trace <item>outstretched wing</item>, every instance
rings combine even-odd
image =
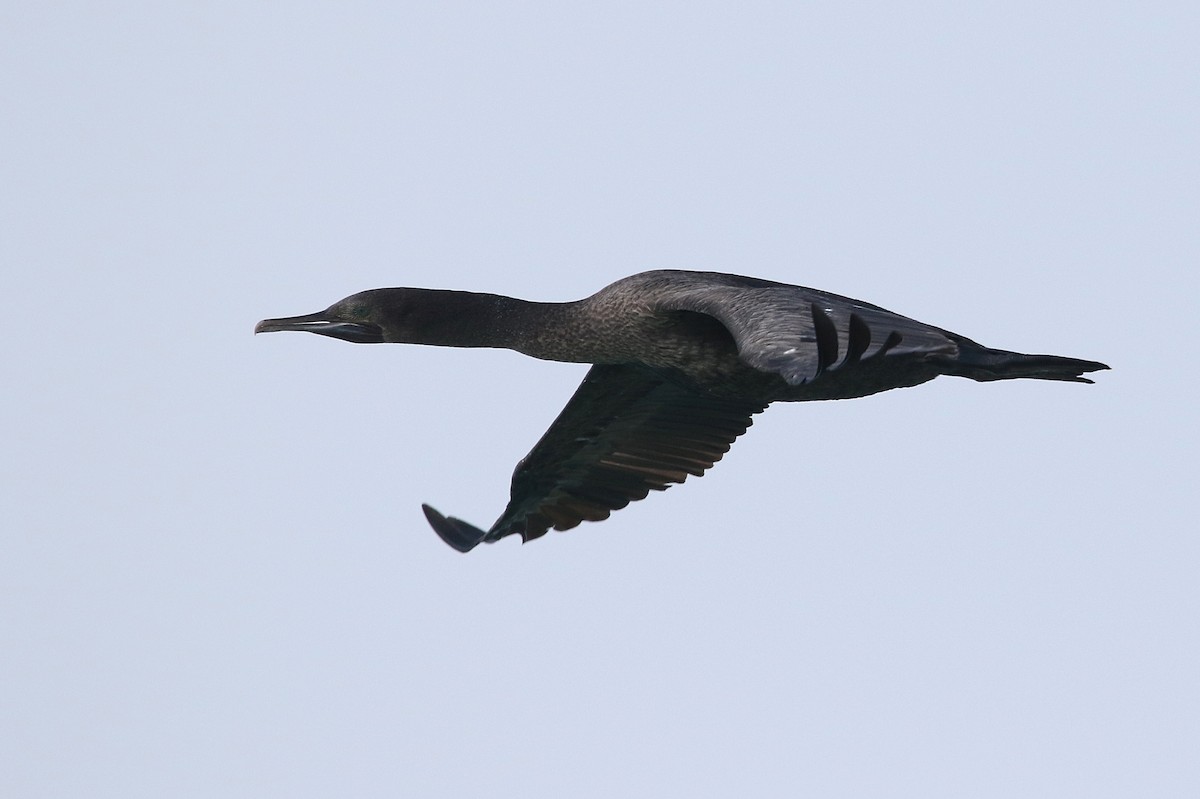
[[[544,535],[549,529],[568,530],[583,521],[599,521],[635,500],[644,499],[651,490],[663,490],[691,475],[700,476],[723,456],[734,440],[750,426],[752,415],[766,407],[759,403],[715,397],[665,380],[648,368],[623,365],[594,365],[555,422],[513,473],[510,503],[495,524],[486,532],[456,518],[446,517],[427,505],[423,506],[427,519],[443,539],[454,548],[465,553],[481,542],[491,542],[516,533],[527,541]]]
[[[873,357],[885,355],[955,355],[960,343],[973,343],[963,337],[864,302],[831,293],[736,276],[704,273],[694,286],[669,293],[657,305],[666,310],[682,310],[703,313],[719,320],[733,335],[741,359],[752,367],[781,375],[790,385],[801,385],[815,380],[821,373]]]

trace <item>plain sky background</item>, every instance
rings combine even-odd
[[[98,3],[0,3],[0,266],[4,424],[0,456],[0,794],[6,797],[722,797],[1192,797],[1200,795],[1200,559],[1197,535],[1196,311],[1200,254],[1200,13],[1194,3]],[[737,272],[849,294],[999,347],[1107,361],[1096,385],[943,380],[862,400],[773,406],[710,474],[569,533],[455,554],[427,527],[419,503],[486,525],[503,509],[511,470],[553,419],[587,369],[496,351],[360,345],[298,334],[251,336],[257,319],[315,311],[358,289],[400,285],[480,290],[543,300],[577,299],[624,275],[658,267]]]

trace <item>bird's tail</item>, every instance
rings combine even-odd
[[[947,359],[946,373],[983,381],[1024,378],[1091,383],[1094,381],[1081,376],[1085,373],[1110,369],[1107,365],[1099,362],[1049,355],[1030,355],[993,349],[970,343],[962,342],[957,355]]]

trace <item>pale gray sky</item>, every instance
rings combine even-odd
[[[0,794],[13,797],[642,796],[1118,797],[1200,795],[1200,547],[1197,543],[1196,303],[1200,249],[1200,13],[1192,3],[603,3],[220,3],[6,4],[0,11],[0,259],[5,315],[0,515]],[[309,335],[251,336],[258,318],[310,312],[359,289],[395,285],[472,289],[546,300],[577,299],[626,274],[664,266],[737,272],[849,294],[999,347],[1106,361],[1097,385],[944,380],[859,401],[774,406],[711,474],[567,534],[455,554],[424,523],[420,502],[483,525],[503,509],[512,467],[551,422],[586,370],[498,351],[352,345]]]

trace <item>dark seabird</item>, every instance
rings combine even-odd
[[[546,433],[514,470],[508,507],[486,531],[424,505],[425,516],[444,541],[460,552],[517,533],[524,541],[608,517],[612,511],[710,469],[751,424],[751,417],[773,402],[845,399],[923,383],[944,374],[984,381],[1025,378],[1091,383],[1082,374],[1109,368],[1103,363],[1049,355],[1029,355],[988,348],[964,337],[857,300],[808,288],[729,274],[664,270],[641,273],[618,281],[583,300],[561,303],[531,302],[499,295],[413,288],[383,288],[356,293],[313,315],[263,320],[254,332],[307,331],[358,343],[404,343],[446,346],[508,348],[540,359],[593,364],[584,381]]]

